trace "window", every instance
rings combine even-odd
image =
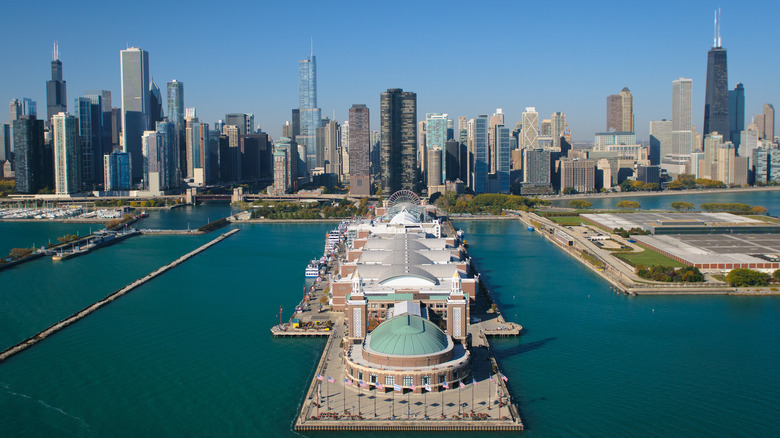
[[[385,379],[385,385],[388,386],[393,386],[395,382],[394,380],[394,376],[386,376]]]
[[[411,376],[404,376],[403,379],[403,386],[407,386],[408,387],[413,385],[413,377]]]
[[[372,383],[377,383],[377,375],[372,373],[371,375],[370,373],[369,381]]]
[[[455,369],[457,370],[453,370],[453,380],[457,380],[459,375],[459,370]]]
[[[363,372],[361,371],[359,371],[357,377],[358,375],[358,380],[363,380]]]
[[[428,385],[431,383],[430,378],[430,376],[422,376],[421,379],[421,384],[424,385]]]
[[[442,373],[442,374],[439,375],[439,383],[443,383],[446,382],[446,375]]]

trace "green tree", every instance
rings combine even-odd
[[[619,201],[616,205],[617,208],[622,209],[632,209],[637,210],[641,208],[641,204],[639,202],[635,201],[623,200],[624,201]]]
[[[772,275],[774,280],[780,280],[780,269],[776,270],[775,270]]]
[[[748,269],[732,269],[726,277],[726,281],[732,286],[736,287],[749,286],[763,286],[767,285],[770,279],[770,275]]]
[[[561,193],[565,195],[576,194],[578,193],[576,189],[572,187],[566,187],[562,189]]]
[[[593,203],[583,200],[570,200],[568,204],[569,209],[570,208],[579,209],[586,209],[591,207]]]
[[[681,212],[687,212],[692,210],[695,208],[695,204],[693,203],[678,201],[671,203],[671,207],[676,211]]]

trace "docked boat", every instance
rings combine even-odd
[[[532,226],[528,226],[527,229],[527,230],[532,232],[533,231],[536,229]]]
[[[138,216],[138,218],[142,219],[143,218],[148,218],[149,216],[149,215],[144,209]]]
[[[320,272],[320,265],[318,261],[316,260],[312,260],[308,265],[306,268],[305,273],[305,277],[308,278],[316,278],[319,276]]]

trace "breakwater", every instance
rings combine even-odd
[[[127,285],[111,294],[105,298],[83,309],[60,321],[31,337],[7,349],[0,354],[0,363],[14,355],[34,345],[70,325],[78,321],[136,288],[175,267],[239,231],[239,229],[234,229],[225,233],[168,264]]]

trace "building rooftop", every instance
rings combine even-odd
[[[449,344],[447,335],[433,323],[421,317],[407,313],[394,317],[382,323],[373,330],[366,341],[367,347],[379,353],[394,355],[425,355],[438,353],[446,349]]]

